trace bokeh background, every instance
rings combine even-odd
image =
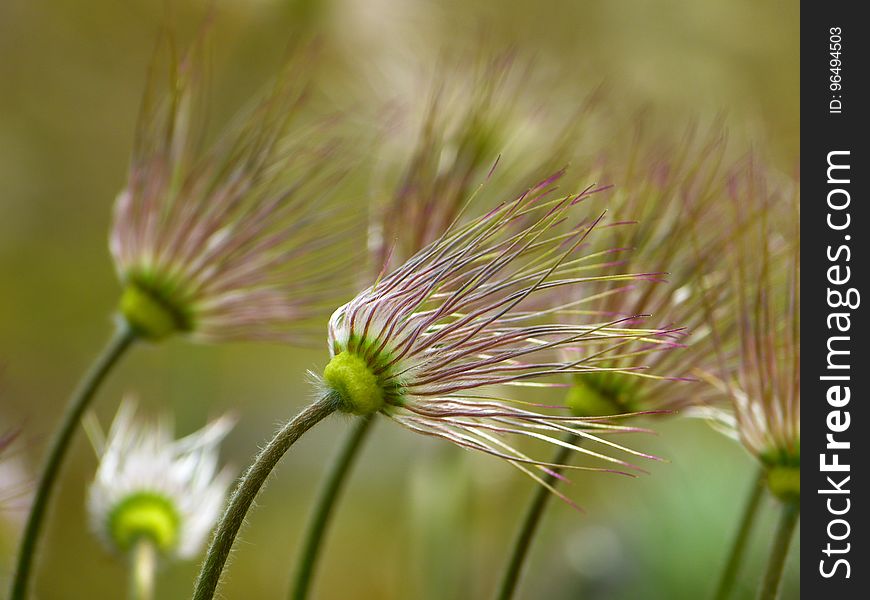
[[[615,114],[648,108],[664,129],[722,115],[736,144],[759,149],[775,168],[793,171],[799,156],[799,6],[797,1],[707,0],[499,0],[217,0],[213,40],[215,123],[230,115],[274,73],[291,41],[314,35],[320,47],[317,100],[329,111],[348,111],[352,126],[377,130],[378,107],[407,92],[398,73],[432,70],[442,54],[480,46],[509,47],[532,58],[555,84],[533,90],[540,102],[570,106],[603,81]],[[4,0],[0,5],[0,432],[21,426],[23,433],[0,475],[31,480],[70,388],[112,330],[111,317],[119,291],[105,243],[113,198],[123,183],[138,103],[156,34],[167,18],[164,3],[147,0]],[[652,423],[658,434],[634,440],[632,445],[669,459],[638,480],[602,475],[575,477],[569,492],[587,513],[554,502],[532,554],[519,596],[529,599],[691,599],[708,596],[718,577],[754,467],[741,447],[697,421],[679,419]],[[353,477],[333,528],[315,588],[317,598],[487,598],[494,588],[524,504],[532,490],[531,482],[500,461],[445,449],[442,445],[381,421]],[[204,348],[175,340],[158,347],[138,346],[111,377],[94,407],[105,428],[123,392],[135,391],[145,412],[173,411],[181,434],[200,427],[208,417],[232,410],[240,419],[224,447],[225,460],[241,469],[279,421],[292,415],[311,395],[304,371],[323,367],[327,351],[247,344]],[[233,557],[223,592],[225,598],[284,599],[297,543],[317,482],[348,423],[336,417],[309,434],[287,457],[259,501]],[[36,589],[40,599],[119,598],[125,588],[125,566],[101,547],[86,528],[84,493],[97,461],[84,435],[75,444],[47,532]],[[752,598],[764,561],[776,513],[768,504],[741,582],[740,595]],[[0,516],[0,582],[7,578],[23,511],[15,501]],[[186,598],[198,565],[192,562],[172,565],[161,572],[158,598]],[[170,2],[180,38],[190,33],[206,11],[205,2]],[[346,193],[368,203],[377,187],[362,166]],[[786,575],[784,598],[799,598],[798,535]],[[607,137],[584,143],[607,147]]]

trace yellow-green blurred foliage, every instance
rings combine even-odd
[[[691,117],[705,122],[722,113],[736,145],[761,147],[775,166],[792,171],[799,155],[798,3],[794,1],[710,0],[497,0],[218,0],[213,40],[214,122],[221,123],[271,76],[291,41],[308,35],[318,40],[321,61],[316,98],[328,110],[347,110],[351,126],[378,130],[378,108],[407,92],[403,73],[435,72],[439,57],[466,49],[509,46],[532,59],[553,84],[527,91],[565,111],[602,81],[608,87],[607,109],[628,122],[639,108],[651,110],[660,129],[682,130]],[[71,387],[111,330],[111,317],[119,292],[105,242],[113,199],[123,182],[139,98],[156,33],[165,22],[164,3],[151,0],[3,0],[0,9],[0,430],[22,424],[24,450],[15,455],[34,470]],[[670,459],[638,480],[598,474],[574,477],[568,493],[588,511],[584,516],[555,501],[534,548],[522,586],[522,599],[694,599],[708,594],[718,576],[754,467],[744,450],[700,423],[678,419],[653,423],[659,435],[634,438],[631,445]],[[331,532],[315,589],[317,598],[486,598],[492,592],[532,483],[498,460],[463,454],[380,421],[348,488]],[[249,344],[203,348],[175,340],[158,347],[138,346],[111,377],[94,407],[107,425],[123,392],[133,389],[146,410],[172,409],[181,433],[200,427],[208,416],[232,409],[241,419],[224,447],[225,460],[242,469],[279,421],[292,415],[312,394],[304,371],[323,367],[327,348],[305,350]],[[309,434],[287,457],[260,499],[236,548],[223,592],[225,598],[284,599],[295,550],[316,484],[348,423],[336,417]],[[125,565],[104,552],[87,529],[83,498],[97,461],[84,436],[80,435],[60,486],[39,564],[36,589],[41,599],[119,598],[125,589]],[[775,514],[772,503],[766,507],[739,592],[750,598],[764,561]],[[160,572],[159,598],[182,598],[189,594],[197,563],[174,564]],[[0,514],[0,581],[8,575],[19,513]],[[170,2],[180,38],[187,39],[205,11],[205,2]],[[354,202],[370,202],[374,185],[364,172],[356,178]],[[798,597],[797,555],[792,553],[784,597]],[[606,154],[609,138],[583,140]]]

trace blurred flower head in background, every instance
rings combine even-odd
[[[673,334],[681,348],[662,352],[663,346],[634,341],[621,357],[615,357],[608,365],[612,367],[627,366],[641,357],[649,371],[641,377],[626,377],[617,370],[576,378],[566,400],[575,415],[595,415],[654,410],[671,411],[723,401],[720,395],[697,382],[699,372],[716,365],[716,352],[706,320],[702,282],[706,269],[726,250],[728,230],[719,226],[728,197],[728,185],[722,166],[726,151],[726,138],[720,123],[714,123],[707,134],[700,134],[693,124],[682,136],[652,137],[644,132],[643,118],[639,116],[627,147],[615,140],[601,160],[601,179],[615,184],[601,195],[617,215],[632,219],[609,229],[596,240],[598,247],[617,249],[612,267],[615,271],[660,269],[668,272],[664,281],[643,285],[629,282],[621,291],[604,285],[593,291],[588,309],[580,312],[581,318],[591,312],[616,318],[650,314],[650,324],[663,329],[681,327],[679,334]]]
[[[468,56],[443,56],[430,80],[421,79],[420,72],[430,73],[422,64],[413,72],[411,90],[392,99],[382,153],[375,167],[374,217],[370,226],[370,244],[378,267],[388,261],[394,268],[444,233],[474,207],[493,206],[498,199],[517,195],[571,162],[585,121],[599,95],[592,93],[566,116],[534,94],[536,85],[544,86],[532,61],[519,59],[514,51],[491,52],[479,47]]]
[[[771,490],[777,496],[788,499],[800,496],[800,221],[798,181],[781,176],[750,156],[730,177],[731,233],[727,252],[716,265],[718,278],[711,278],[707,316],[717,346],[718,370],[706,376],[715,389],[730,401],[730,409],[714,411],[713,415],[764,465]]]
[[[558,383],[529,381],[542,377],[598,372],[601,363],[632,340],[641,339],[646,343],[668,345],[667,332],[637,328],[633,317],[574,324],[560,321],[569,304],[559,304],[558,289],[605,280],[615,282],[656,278],[656,274],[600,274],[602,253],[581,253],[602,218],[585,220],[566,230],[562,227],[576,206],[592,192],[552,199],[556,175],[514,200],[504,203],[465,226],[454,228],[335,312],[329,326],[330,361],[323,373],[323,383],[348,413],[367,414],[380,412],[413,431],[446,439],[455,444],[502,458],[540,482],[536,470],[551,473],[550,463],[532,459],[502,439],[508,437],[533,439],[570,448],[624,468],[635,468],[630,463],[552,436],[568,434],[632,454],[645,456],[602,438],[599,434],[631,430],[604,419],[587,419],[546,412],[543,407],[488,394],[480,388],[501,385],[560,387]],[[558,351],[569,346],[588,349],[570,362],[559,360]],[[623,367],[620,371],[633,374],[638,367]]]
[[[329,123],[310,119],[293,129],[294,120],[304,105],[307,54],[298,60],[290,59],[263,99],[205,151],[208,112],[203,56],[206,33],[202,35],[183,59],[177,60],[171,38],[158,48],[170,54],[165,93],[160,94],[159,50],[155,57],[141,109],[127,185],[118,197],[110,239],[111,252],[124,287],[120,311],[131,327],[145,338],[158,339],[179,331],[199,340],[264,339],[304,342],[311,340],[309,327],[318,317],[325,317],[337,297],[351,289],[346,245],[354,242],[352,219],[355,210],[336,201],[335,187],[342,175],[334,156],[340,146],[328,137]]]
[[[233,426],[233,420],[226,416],[214,421],[199,431],[179,439],[174,439],[170,422],[166,417],[154,424],[136,422],[135,403],[126,399],[121,405],[110,429],[96,475],[88,493],[88,510],[92,529],[110,550],[122,554],[130,551],[137,542],[143,539],[149,542],[166,557],[192,558],[199,552],[221,513],[228,488],[234,477],[229,469],[218,470],[219,444]]]

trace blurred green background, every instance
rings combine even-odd
[[[568,103],[604,81],[618,104],[652,107],[660,122],[680,130],[690,118],[708,119],[723,113],[733,138],[763,149],[775,166],[792,171],[799,156],[799,7],[797,1],[705,0],[496,1],[474,0],[217,0],[213,58],[216,122],[229,115],[274,73],[290,40],[314,32],[322,46],[319,103],[356,113],[364,128],[373,108],[397,95],[394,72],[435,63],[444,50],[481,45],[511,45],[561,82],[557,89],[537,89],[541,100]],[[165,21],[164,3],[147,0],[3,0],[0,9],[0,429],[25,428],[14,460],[33,471],[73,384],[112,329],[111,316],[119,292],[106,245],[112,202],[123,181],[144,74],[158,29]],[[637,480],[605,475],[575,476],[569,493],[587,512],[583,515],[555,501],[534,549],[519,595],[528,599],[685,599],[707,597],[716,581],[753,473],[753,462],[739,446],[697,421],[653,422],[658,434],[633,440],[633,446],[670,459]],[[317,598],[486,598],[492,593],[532,483],[496,460],[445,449],[438,441],[419,438],[384,420],[364,453],[333,527],[315,589]],[[209,416],[233,410],[241,419],[223,448],[226,460],[241,469],[279,421],[292,415],[311,395],[304,371],[323,367],[326,351],[247,344],[204,348],[176,340],[158,347],[137,347],[112,376],[96,403],[96,412],[106,427],[123,392],[135,390],[145,411],[173,410],[180,433],[199,428]],[[313,431],[287,457],[261,497],[233,556],[223,592],[225,598],[284,599],[296,546],[316,484],[348,423],[337,417]],[[38,598],[119,598],[125,588],[125,566],[101,547],[86,528],[84,494],[97,462],[83,434],[68,464],[38,569]],[[769,505],[741,582],[741,595],[753,598],[776,513]],[[157,586],[160,599],[188,596],[198,564],[191,562],[166,567]],[[0,580],[7,579],[22,511],[13,509],[0,515]],[[174,19],[184,39],[205,12],[204,2],[173,2]],[[786,577],[784,598],[799,597],[796,539]],[[372,183],[362,173],[353,180],[360,203],[370,200]]]

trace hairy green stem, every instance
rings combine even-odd
[[[287,451],[303,434],[338,408],[339,403],[332,393],[328,393],[307,407],[284,426],[260,452],[244,474],[230,497],[229,502],[218,524],[196,582],[193,596],[193,600],[211,600],[214,596],[224,567],[235,539],[257,494],[278,462]]]
[[[27,598],[33,565],[41,532],[63,461],[67,453],[82,416],[107,375],[136,338],[135,333],[125,324],[121,324],[114,335],[80,382],[69,401],[64,415],[52,441],[36,488],[31,508],[19,548],[17,566],[11,589],[10,600],[23,600]]]
[[[289,598],[296,600],[304,600],[309,594],[313,574],[333,508],[337,503],[345,482],[359,452],[360,447],[369,431],[374,420],[372,414],[358,419],[344,441],[318,494],[313,513],[309,519],[306,536],[300,552]]]
[[[131,555],[131,587],[130,596],[131,600],[153,600],[154,594],[155,577],[157,562],[157,553],[155,545],[150,539],[141,538],[134,546]]]
[[[782,503],[782,510],[768,562],[767,568],[759,595],[759,600],[773,600],[777,597],[786,559],[788,554],[791,540],[799,518],[800,509],[799,504],[791,502]]]
[[[765,471],[764,467],[759,467],[758,472],[753,479],[739,524],[737,533],[731,548],[727,562],[722,573],[714,600],[725,600],[731,595],[741,564],[765,491]]]
[[[500,600],[509,600],[514,596],[523,566],[538,528],[540,521],[552,494],[544,485],[537,485],[513,545],[511,557],[503,574],[496,598]],[[555,464],[565,464],[573,451],[569,448],[559,446],[551,462]],[[548,484],[554,486],[558,485],[558,478],[548,473],[543,480]],[[553,468],[553,472],[560,473],[561,469]]]

